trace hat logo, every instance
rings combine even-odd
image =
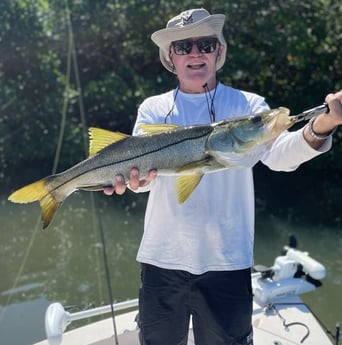
[[[184,13],[182,13],[181,18],[181,26],[185,26],[185,25],[193,23],[193,19],[192,14]]]

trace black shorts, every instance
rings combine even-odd
[[[250,269],[231,271],[212,271],[199,275],[195,275],[184,271],[163,269],[150,265],[142,264],[142,284],[139,297],[139,323],[143,345],[186,345],[187,343],[190,314],[192,317],[195,345],[253,345],[251,320],[252,316],[252,293]]]

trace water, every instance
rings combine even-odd
[[[0,326],[1,344],[12,345],[27,345],[45,338],[44,327],[44,314],[48,304],[57,301],[65,305],[71,305],[84,307],[108,304],[109,300],[105,274],[102,246],[100,238],[98,218],[94,209],[91,194],[84,192],[72,196],[66,201],[47,231],[39,230],[39,209],[38,204],[21,205],[8,203],[4,198],[1,202],[0,217],[2,224],[0,234]],[[328,273],[323,286],[314,293],[302,296],[327,327],[334,330],[336,321],[342,321],[341,287],[342,283],[342,232],[338,229],[300,225],[271,216],[257,217],[255,249],[255,263],[271,265],[275,256],[279,255],[281,247],[286,244],[289,234],[296,234],[302,250],[307,250],[327,267]],[[98,193],[98,202],[106,243],[113,295],[115,302],[137,297],[139,285],[139,266],[134,259],[142,233],[145,196],[128,195],[121,197],[106,197]],[[80,322],[71,326],[78,326]]]

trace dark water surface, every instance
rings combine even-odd
[[[9,203],[2,197],[0,212],[1,225],[0,238],[0,328],[1,344],[12,345],[27,345],[45,338],[44,323],[44,314],[49,303],[58,301],[64,305],[74,305],[84,307],[91,305],[98,306],[109,302],[97,213],[93,207],[92,194],[83,192],[72,196],[66,201],[47,231],[39,230],[39,204],[18,205]],[[342,321],[342,229],[294,224],[289,221],[266,215],[257,217],[256,226],[255,263],[271,265],[290,235],[296,234],[301,249],[307,251],[316,259],[324,264],[328,272],[322,287],[315,292],[302,296],[329,329],[334,330],[336,321]],[[114,301],[121,301],[131,298],[136,298],[139,286],[139,266],[135,260],[136,253],[142,232],[145,197],[105,197],[100,194],[97,198],[105,237]],[[80,325],[76,323],[73,327]]]

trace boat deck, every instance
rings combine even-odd
[[[289,297],[278,299],[276,303],[268,307],[261,306],[254,302],[253,322],[254,336],[254,345],[272,345],[276,344],[287,345],[332,345],[332,343],[308,308],[297,295]],[[113,334],[113,323],[111,318],[108,318],[70,331],[63,334],[63,338],[62,345],[115,345],[116,343]],[[116,316],[116,323],[119,345],[139,345],[138,334],[135,321],[137,310]],[[195,344],[191,327],[189,333],[188,345]],[[49,344],[46,340],[35,345],[47,345]],[[58,342],[54,343],[50,344],[59,344]]]

